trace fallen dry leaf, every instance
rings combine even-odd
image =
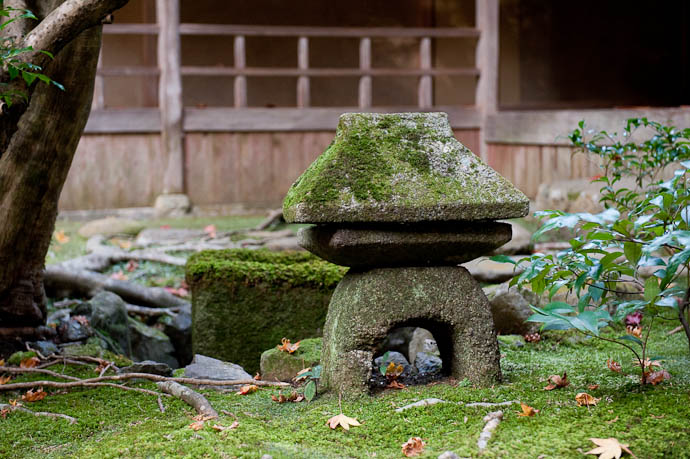
[[[304,394],[298,394],[295,390],[288,396],[283,395],[279,390],[279,396],[277,397],[274,395],[271,396],[272,400],[279,403],[293,402],[297,403],[304,400]]]
[[[295,343],[291,343],[289,339],[285,338],[281,338],[283,339],[281,340],[282,344],[277,346],[278,350],[291,354],[293,353],[299,348],[301,341],[299,341]]]
[[[536,416],[534,415],[540,411],[532,407],[523,403],[521,403],[522,412],[518,412],[518,416],[523,417],[529,417]]]
[[[391,380],[393,381],[390,381],[386,387],[386,388],[393,389],[404,389],[406,386],[403,384],[395,380]]]
[[[0,385],[4,385],[5,384],[11,380],[11,375],[6,375],[8,376],[0,376]]]
[[[2,417],[2,419],[6,419],[6,417],[9,412],[9,410],[5,408],[1,410],[0,411],[0,417]]]
[[[72,317],[72,319],[73,319],[79,323],[80,325],[87,326],[89,325],[89,321],[87,317],[83,315],[77,315]]]
[[[627,325],[626,328],[627,333],[639,339],[641,339],[642,333],[642,327],[639,325]]]
[[[43,391],[42,387],[39,387],[35,392],[31,389],[27,391],[23,396],[22,394],[22,400],[28,402],[34,402],[39,401],[46,397],[47,393]]]
[[[391,361],[386,368],[385,375],[389,380],[393,380],[400,376],[403,372],[404,371],[404,367]]]
[[[0,359],[0,367],[5,366],[5,361],[4,359]]]
[[[628,444],[622,444],[615,438],[602,439],[598,438],[589,438],[597,447],[585,453],[586,454],[599,455],[599,459],[611,459],[615,458],[618,459],[622,456],[622,451],[625,451],[632,456],[635,457],[633,453],[628,448]]]
[[[671,378],[671,375],[665,370],[661,369],[661,370],[653,372],[644,372],[644,382],[648,384],[656,385],[662,382]]]
[[[245,385],[241,387],[237,394],[242,395],[247,395],[251,393],[255,392],[258,390],[258,386],[253,384],[251,385]]]
[[[67,236],[63,230],[61,230],[55,232],[54,236],[56,240],[59,244],[65,244],[69,242],[70,240],[69,236]]]
[[[129,260],[126,266],[126,270],[131,273],[132,272],[134,272],[139,267],[139,263],[137,261],[133,260]]]
[[[588,384],[588,389],[591,390],[595,390],[599,388],[599,384],[590,384],[589,386]]]
[[[607,367],[612,371],[619,373],[621,372],[621,365],[613,360],[612,359],[608,359],[606,363],[607,363]]]
[[[35,357],[29,357],[25,359],[23,359],[20,363],[20,368],[26,368],[26,369],[35,367],[40,363],[40,359],[38,357],[34,356]]]
[[[14,407],[18,406],[22,406],[21,405],[16,399],[11,399],[8,401],[9,405],[10,405]]]
[[[128,280],[128,276],[125,274],[124,274],[122,270],[118,270],[118,271],[111,274],[110,277],[111,278],[116,280],[120,280],[124,281]]]
[[[657,416],[652,414],[650,414],[650,418],[651,417],[654,419],[661,419],[665,418],[665,415],[661,415]]]
[[[204,421],[195,421],[189,425],[190,428],[195,431],[198,431],[202,429],[204,425]]]
[[[583,392],[576,394],[575,399],[579,407],[580,406],[595,406],[602,398],[596,398],[586,393]]]
[[[305,368],[301,370],[300,370],[293,379],[294,379],[295,382],[298,382],[305,379],[308,377],[303,374],[307,373],[311,371],[311,368]]]
[[[354,418],[350,418],[342,413],[341,414],[334,416],[327,420],[327,425],[332,429],[336,429],[339,425],[345,430],[349,430],[350,426],[358,426],[362,425]]]
[[[560,388],[568,386],[571,383],[567,379],[567,374],[568,373],[564,372],[562,377],[558,375],[552,375],[547,379],[551,382],[543,389],[546,390],[552,390],[556,388]]]
[[[424,449],[425,443],[420,437],[412,437],[402,445],[402,452],[406,457],[410,457],[415,456],[421,453]]]
[[[212,238],[216,238],[217,235],[216,230],[216,226],[214,225],[209,225],[204,228],[204,232],[206,233],[208,237]]]
[[[541,336],[540,334],[535,332],[536,333],[527,334],[523,336],[526,342],[531,343],[536,343],[540,341],[541,340]]]
[[[253,379],[259,381],[262,379],[260,373],[257,372]]]
[[[216,424],[215,424],[210,427],[215,430],[220,432],[230,430],[232,430],[238,427],[239,425],[238,421],[234,421],[230,426],[224,426]]]
[[[647,358],[643,361],[645,369],[655,366],[660,368],[661,367],[661,363],[659,361],[653,360]],[[636,359],[633,360],[633,365],[636,366],[640,367],[641,366],[640,362]]]
[[[169,293],[176,296],[181,297],[186,297],[189,295],[189,291],[185,288],[181,287],[177,288],[171,287],[164,287],[165,290]]]

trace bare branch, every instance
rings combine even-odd
[[[0,410],[19,411],[31,414],[37,416],[42,416],[56,418],[60,418],[68,420],[70,424],[74,424],[78,421],[76,418],[66,415],[57,413],[41,412],[35,412],[24,407],[20,405],[13,406],[8,404],[0,404]]]
[[[164,392],[179,398],[194,408],[198,414],[215,418],[219,415],[204,396],[180,384],[173,381],[157,382],[157,387]]]

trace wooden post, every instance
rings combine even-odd
[[[159,105],[161,117],[161,130],[162,146],[167,156],[167,163],[164,176],[163,194],[184,193],[184,154],[182,121],[183,115],[182,86],[180,69],[181,61],[179,26],[180,13],[179,0],[157,0],[157,20],[159,28],[158,39],[158,63],[160,71],[159,90]]]
[[[310,106],[310,81],[308,76],[299,76],[297,83],[297,107],[301,108]],[[307,70],[309,67],[309,43],[307,37],[299,37],[298,42],[298,68],[301,70]]]
[[[367,108],[371,107],[372,101],[372,78],[368,74],[360,77],[358,92],[358,102],[360,108]],[[371,39],[367,37],[360,38],[359,55],[359,64],[360,70],[371,70]]]
[[[235,108],[247,107],[247,93],[246,76],[242,75],[237,75],[234,80],[234,104]],[[239,70],[246,69],[245,36],[239,35],[234,37],[234,67]]]
[[[433,106],[433,80],[431,75],[424,75],[420,77],[418,84],[418,104],[419,108],[429,108]],[[430,70],[432,66],[431,39],[428,37],[423,37],[420,42],[420,69],[425,70]]]
[[[498,101],[499,25],[499,0],[476,0],[476,27],[481,33],[477,44],[476,55],[476,66],[480,71],[480,75],[476,89],[475,104],[479,112],[481,120],[480,137],[480,156],[485,162],[487,158],[487,146],[485,140],[486,123],[487,117],[497,111]]]

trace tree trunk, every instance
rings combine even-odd
[[[3,125],[4,134],[9,141],[0,158],[0,282],[0,323],[5,328],[35,327],[46,323],[45,296],[42,282],[44,261],[51,239],[57,214],[57,203],[77,146],[89,114],[93,91],[95,75],[101,40],[101,26],[86,29],[79,34],[56,55],[55,60],[46,65],[45,74],[65,86],[65,92],[51,85],[37,84],[30,93],[30,101],[21,115],[14,131]],[[67,2],[60,0],[37,2],[39,11],[33,11],[42,19],[57,6]]]

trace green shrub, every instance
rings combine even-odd
[[[606,208],[601,214],[567,213],[556,210],[547,210],[534,214],[546,221],[533,238],[559,228],[571,228],[577,236],[570,240],[570,247],[556,254],[535,254],[518,261],[527,268],[510,282],[514,285],[528,286],[538,294],[547,294],[550,301],[559,290],[566,289],[578,298],[577,306],[557,301],[540,308],[533,305],[534,314],[527,320],[542,323],[542,330],[576,329],[580,332],[625,346],[634,354],[642,370],[642,384],[646,383],[651,366],[646,364],[648,336],[654,322],[660,320],[680,320],[689,340],[690,336],[687,313],[690,294],[689,270],[690,256],[690,129],[681,130],[642,118],[628,120],[621,137],[605,132],[585,132],[584,121],[568,136],[578,151],[598,157],[602,164],[603,174],[594,180],[603,184],[600,202]],[[601,336],[600,331],[611,324],[625,319],[628,323],[627,334],[614,338]],[[633,141],[633,135],[641,130],[652,135],[645,140]],[[633,187],[623,186],[623,178],[632,179]],[[676,170],[666,179],[660,178],[672,169]],[[639,294],[637,298],[630,299],[631,291]],[[507,257],[494,257],[499,260],[508,261]]]

